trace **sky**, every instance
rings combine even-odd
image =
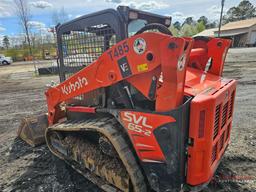
[[[221,0],[178,0],[174,1],[170,0],[149,0],[145,1],[141,0],[71,0],[28,0],[29,7],[31,12],[30,26],[36,30],[40,29],[46,31],[48,28],[53,26],[52,16],[54,11],[59,10],[63,7],[68,16],[69,20],[71,20],[79,16],[83,15],[104,9],[109,8],[115,8],[119,5],[127,5],[131,7],[144,10],[163,15],[169,15],[173,17],[173,21],[183,21],[187,17],[191,16],[197,19],[203,15],[207,16],[211,20],[217,20],[219,17]],[[6,35],[13,36],[22,33],[22,29],[19,23],[18,19],[15,15],[13,0],[0,0],[0,36]],[[235,6],[239,4],[240,0],[225,0],[225,10],[227,10],[231,7]],[[252,4],[256,5],[256,0],[249,0]]]

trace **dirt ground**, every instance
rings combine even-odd
[[[36,115],[46,111],[44,92],[46,85],[52,80],[58,82],[58,76],[49,76],[39,77],[34,74],[34,67],[33,63],[15,63],[9,66],[0,66],[0,191],[6,192],[13,191],[38,191],[42,192],[55,191],[65,191],[63,192],[76,191],[94,192],[101,191],[95,185],[85,179],[60,160],[51,155],[44,145],[36,148],[32,148],[20,140],[16,138],[16,130],[22,117],[32,115]],[[239,80],[235,105],[235,113],[231,135],[232,141],[224,156],[213,180],[203,192],[213,192],[256,191],[256,155],[255,151],[256,141],[255,129],[256,125],[256,49],[233,49],[229,52],[225,68],[224,77],[235,78]]]

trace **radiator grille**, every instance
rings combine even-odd
[[[109,25],[105,24],[93,26],[88,27],[83,31],[71,31],[68,33],[62,34],[61,38],[62,42],[63,63],[64,63],[65,76],[66,78],[70,76],[85,67],[89,65],[94,61],[106,50],[116,43],[116,39],[115,32],[111,29]]]
[[[220,109],[221,105],[219,105],[221,104],[217,105],[215,112],[215,116],[214,127],[214,132],[213,139],[215,139],[218,134],[219,125],[220,119]]]
[[[231,95],[231,97],[229,105],[229,118],[231,118],[233,109],[234,101],[234,96],[235,92],[233,91]]]
[[[221,137],[219,141],[219,149],[221,150],[223,148],[224,144],[224,140],[225,132],[221,135]]]
[[[217,157],[217,144],[215,144],[212,149],[212,162],[213,164],[216,159]]]
[[[224,103],[220,103],[216,106],[215,111],[215,118],[214,125],[213,140],[214,142],[212,150],[212,164],[215,160],[218,153],[221,157],[223,148],[227,143],[228,139],[230,135],[231,123],[230,118],[232,115],[233,105],[234,101],[234,97],[235,91],[233,91],[228,101],[226,101],[225,105]],[[219,127],[221,122],[221,130]]]
[[[223,128],[226,123],[227,119],[228,107],[228,102],[226,103],[225,104],[222,111],[222,122],[221,127]]]
[[[228,126],[227,130],[226,139],[225,140],[227,141],[229,137],[230,133],[231,126],[231,122]]]

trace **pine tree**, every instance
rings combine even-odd
[[[10,45],[9,39],[8,36],[4,36],[3,39],[3,44],[6,49],[8,49]]]
[[[241,20],[248,19],[254,17],[256,17],[256,7],[248,0],[244,0],[240,2],[238,6],[234,7],[231,7],[227,12],[227,13],[224,17],[224,23],[228,23],[229,22]]]

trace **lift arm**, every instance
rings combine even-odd
[[[186,65],[192,46],[193,39],[189,38],[178,38],[163,34],[158,33],[148,32],[131,37],[116,44],[101,55],[98,59],[88,66],[78,72],[65,81],[54,87],[49,88],[46,93],[48,108],[48,119],[50,125],[56,123],[61,116],[60,104],[65,101],[72,98],[99,88],[111,86],[112,85],[123,80],[126,80],[139,90],[144,96],[152,100],[156,99],[156,111],[168,111],[180,105],[183,99],[185,75],[186,71]],[[159,81],[160,75],[163,81],[161,87],[157,89],[155,95],[150,94],[150,87],[153,79]]]

